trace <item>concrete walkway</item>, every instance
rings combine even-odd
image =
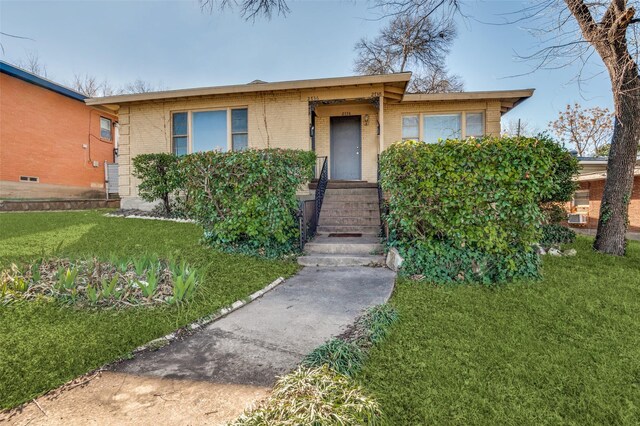
[[[223,424],[239,415],[248,405],[266,396],[277,377],[295,368],[305,355],[327,340],[339,334],[369,307],[386,302],[391,294],[396,274],[385,268],[355,267],[308,267],[269,293],[191,336],[154,352],[143,354],[117,365],[114,370],[92,381],[85,387],[72,389],[53,400],[38,398],[41,409],[32,403],[20,414],[11,418],[10,424],[156,424]]]

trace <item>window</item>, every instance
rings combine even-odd
[[[441,139],[455,139],[471,137],[480,137],[485,134],[484,117],[484,112],[468,112],[464,113],[430,114],[411,114],[402,116],[402,140],[421,140],[428,143],[434,143]]]
[[[191,136],[192,152],[214,151],[215,150],[223,152],[227,150],[227,110],[215,111],[192,112],[192,131]]]
[[[172,140],[174,153],[178,155],[184,155],[191,152],[218,151],[224,152],[229,149],[238,150],[246,149],[248,145],[248,113],[246,108],[238,109],[225,109],[202,111],[176,112],[172,117]]]
[[[184,112],[174,113],[172,121],[172,134],[173,150],[174,154],[181,156],[182,155],[186,155],[188,152],[188,113]]]
[[[100,117],[100,138],[110,141],[112,140],[112,122],[109,118]]]
[[[38,177],[30,176],[20,176],[19,180],[22,182],[39,182],[39,178]]]
[[[574,199],[573,201],[574,207],[579,208],[588,208],[589,206],[589,191],[588,189],[586,190],[577,190],[574,195]]]
[[[234,151],[242,150],[248,148],[248,113],[247,109],[232,109],[232,147]]]
[[[461,136],[461,114],[449,114],[445,115],[423,115],[423,141],[429,143],[435,143],[440,139],[459,139]]]
[[[484,113],[480,112],[478,113],[466,113],[466,122],[465,137],[482,137],[484,134]]]
[[[419,127],[419,115],[407,115],[402,117],[402,140],[420,140]]]

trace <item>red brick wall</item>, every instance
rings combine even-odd
[[[100,139],[100,116],[116,120],[114,115],[108,114],[87,106],[82,102],[4,74],[0,74],[0,181],[19,181],[20,176],[35,176],[40,179],[40,183],[99,189],[104,183],[104,160],[113,162],[113,141],[105,141]],[[99,167],[93,167],[93,161],[99,161]]]
[[[589,217],[588,224],[583,226],[583,227],[595,229],[597,228],[601,202],[605,180],[597,180],[599,181],[580,182],[580,189],[589,190]],[[630,230],[636,231],[640,231],[640,175],[634,178],[634,185],[629,208],[629,212]]]

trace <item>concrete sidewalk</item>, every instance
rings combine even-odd
[[[393,288],[394,273],[386,268],[352,267],[308,267],[292,278],[266,295],[224,318],[210,325],[206,329],[187,339],[173,344],[159,351],[143,354],[130,362],[122,363],[117,370],[125,373],[163,378],[206,381],[218,383],[272,386],[276,377],[293,369],[305,355],[328,339],[339,334],[367,308],[387,301]]]
[[[277,376],[292,370],[306,354],[325,341],[340,334],[369,307],[386,302],[393,291],[395,273],[385,268],[355,267],[308,267],[259,299],[213,323],[191,336],[154,352],[146,353],[117,365],[115,369],[90,382],[87,386],[66,392],[54,400],[38,398],[41,409],[32,403],[21,413],[10,420],[10,424],[134,424],[138,425],[177,424],[223,424],[239,415],[247,406],[267,395]]]

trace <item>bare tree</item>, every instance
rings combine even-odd
[[[638,1],[616,0],[589,2],[582,0],[564,0],[565,7],[559,7],[557,0],[543,0],[537,13],[552,12],[554,25],[550,28],[557,37],[534,56],[544,65],[558,59],[577,58],[583,61],[595,53],[601,58],[610,78],[615,110],[615,118],[608,163],[607,172],[594,248],[603,252],[616,255],[624,255],[626,248],[625,236],[628,225],[628,207],[633,187],[634,170],[640,137],[640,78],[637,59],[639,53],[633,48],[636,40],[633,35],[640,20],[635,14]]]
[[[511,119],[502,125],[502,135],[513,137],[518,136],[531,137],[541,133],[539,129],[527,120],[519,119]]]
[[[355,44],[355,49],[357,56],[354,63],[354,70],[361,74],[383,74],[406,71],[410,68],[414,70],[416,74],[410,85],[410,91],[431,93],[435,92],[458,91],[462,90],[463,86],[460,76],[454,75],[449,75],[443,64],[456,34],[456,30],[453,21],[447,20],[436,21],[420,16],[397,15],[392,17],[388,24],[380,30],[379,35],[372,39],[363,38]]]
[[[36,75],[46,78],[47,76],[47,70],[46,66],[41,61],[38,52],[34,51],[28,51],[25,58],[17,62],[17,66]]]
[[[75,74],[74,79],[71,85],[71,88],[89,97],[109,96],[109,95],[117,93],[109,84],[107,80],[99,81],[97,77],[87,74],[82,75],[80,74]]]
[[[235,9],[239,9],[242,17],[247,20],[255,21],[256,18],[263,16],[269,19],[275,14],[281,16],[286,16],[290,11],[286,0],[199,0],[202,11],[210,13],[216,10]]]
[[[549,126],[560,140],[573,146],[576,150],[579,156],[595,155],[602,152],[604,146],[609,144],[611,138],[613,127],[613,116],[607,108],[594,107],[590,108],[583,108],[577,102],[573,105],[567,105],[565,110],[559,112],[558,118],[554,121],[549,123]]]
[[[136,80],[132,82],[125,85],[120,93],[134,94],[135,93],[147,93],[155,91],[160,90],[150,83],[140,79],[136,79]]]
[[[412,93],[433,93],[456,92],[460,92],[464,90],[464,84],[460,76],[454,74],[450,74],[444,69],[440,67],[435,68],[430,68],[423,72],[414,73],[408,88],[408,91]]]

